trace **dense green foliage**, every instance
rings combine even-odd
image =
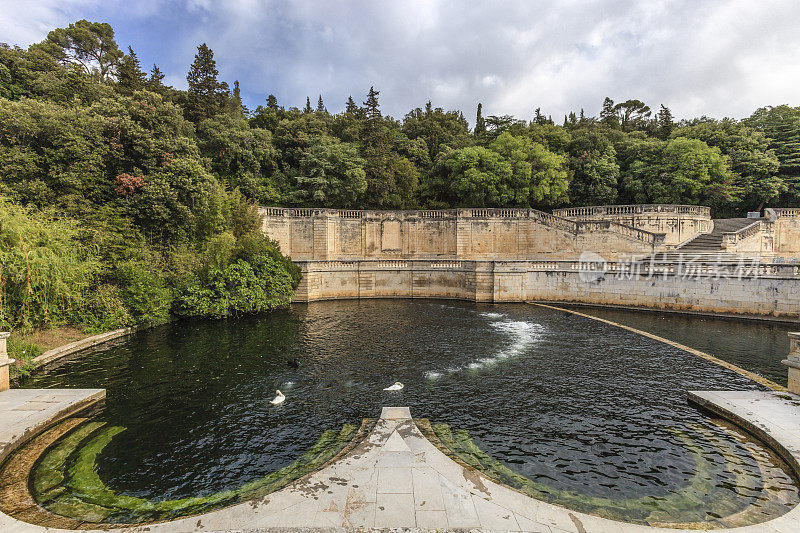
[[[299,280],[297,271],[269,240],[259,237],[255,204],[349,208],[552,207],[609,203],[662,202],[712,205],[716,216],[735,215],[767,205],[800,205],[800,107],[764,107],[743,121],[702,118],[678,122],[664,105],[655,113],[639,99],[616,103],[606,97],[597,118],[571,112],[560,126],[536,108],[533,121],[487,114],[479,103],[473,131],[460,111],[446,111],[428,102],[397,120],[380,112],[380,91],[370,88],[361,106],[350,96],[342,113],[330,113],[321,96],[298,98],[304,108],[282,107],[272,94],[252,112],[242,104],[237,81],[232,88],[220,79],[212,50],[202,43],[187,73],[187,92],[163,85],[164,74],[154,65],[147,75],[132,48],[121,51],[108,24],[81,21],[50,33],[45,41],[23,49],[0,44],[0,262],[0,321],[17,327],[71,322],[93,328],[162,320],[171,314],[220,316],[271,309],[288,301]]]

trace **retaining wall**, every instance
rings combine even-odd
[[[800,320],[800,265],[746,263],[683,264],[674,262],[648,263],[608,262],[599,266],[573,261],[504,261],[358,260],[353,261],[321,261],[299,262],[304,276],[294,300],[307,301],[331,299],[400,297],[421,298],[450,298],[484,302],[549,301],[651,308],[706,313],[758,316]]]

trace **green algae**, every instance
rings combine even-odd
[[[78,427],[45,452],[34,468],[32,490],[37,503],[56,514],[87,522],[133,523],[171,519],[201,513],[216,508],[262,497],[283,487],[321,468],[344,449],[357,433],[358,426],[346,424],[338,431],[330,430],[324,432],[316,443],[291,464],[232,490],[221,491],[209,495],[159,501],[140,498],[120,493],[107,486],[99,476],[97,465],[98,457],[115,436],[126,430],[122,427],[93,422]]]
[[[711,444],[725,461],[725,471],[734,474],[733,486],[754,489],[752,481],[743,474],[742,461],[730,444],[721,439],[709,429],[700,425],[691,426],[692,433],[671,429],[671,433],[690,451],[695,463],[694,473],[686,485],[663,496],[643,496],[636,498],[614,498],[590,496],[572,491],[553,488],[541,482],[525,477],[494,459],[477,445],[466,430],[454,430],[446,424],[418,424],[423,433],[434,436],[456,459],[495,480],[534,498],[580,511],[613,519],[653,524],[660,523],[701,523],[712,525],[715,519],[739,513],[755,500],[754,496],[742,494],[743,490],[737,490],[739,497],[732,496],[729,491],[719,491],[714,481],[715,466],[706,456],[702,448],[697,442],[697,437]]]

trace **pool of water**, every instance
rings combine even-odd
[[[102,420],[118,428],[93,458],[98,477],[116,493],[157,502],[233,490],[290,464],[328,431],[378,415],[383,405],[409,405],[413,416],[464,434],[499,465],[532,482],[543,498],[577,509],[628,520],[654,522],[695,522],[744,513],[749,523],[787,511],[798,499],[795,485],[766,450],[686,404],[686,390],[760,388],[742,376],[671,346],[586,318],[523,304],[495,305],[419,300],[370,300],[301,304],[267,315],[215,321],[183,321],[147,330],[63,360],[24,383],[25,387],[100,387],[108,389]],[[269,404],[278,388],[287,395],[282,405]],[[406,385],[402,391],[386,392],[381,389],[399,380]],[[302,362],[297,370],[286,365],[294,357]]]
[[[592,307],[578,307],[580,312],[643,330],[713,355],[721,359],[758,374],[784,386],[787,386],[787,369],[781,362],[789,352],[789,332],[800,330],[800,323],[774,322],[759,320],[741,320],[704,316]]]

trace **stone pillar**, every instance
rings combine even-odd
[[[0,392],[10,389],[10,384],[9,367],[14,361],[13,359],[9,359],[7,353],[7,339],[11,333],[8,332],[0,332]]]
[[[790,341],[790,351],[787,359],[781,362],[788,367],[788,387],[789,391],[796,394],[800,394],[800,332],[789,333]]]

